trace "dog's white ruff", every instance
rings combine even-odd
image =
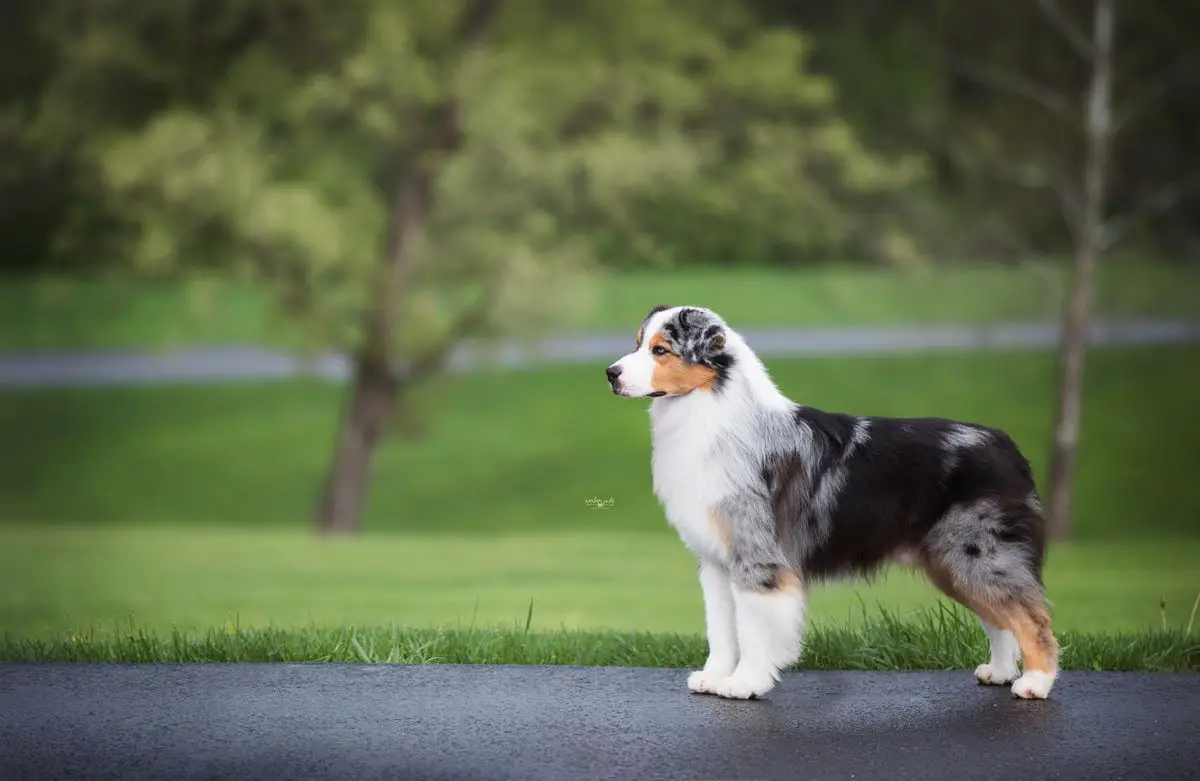
[[[781,669],[798,659],[803,627],[804,595],[795,589],[764,593],[747,592],[732,586],[727,571],[730,561],[725,542],[711,514],[712,509],[758,479],[761,442],[748,441],[741,447],[736,433],[754,431],[745,420],[758,409],[791,410],[795,405],[779,392],[759,360],[734,331],[726,330],[726,347],[735,357],[739,381],[727,384],[720,399],[707,391],[657,399],[651,406],[654,490],[663,505],[666,518],[700,561],[710,655],[704,669],[691,674],[688,683],[690,689],[738,699],[764,695],[774,687]],[[645,343],[640,350],[621,360],[623,378],[634,393],[648,388],[653,361]],[[670,311],[656,315],[646,327],[646,335],[654,334]],[[718,450],[714,446],[719,437],[726,445]]]

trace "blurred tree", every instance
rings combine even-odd
[[[1082,146],[1054,115],[1040,117],[952,69],[935,52],[1020,72],[1049,85],[1084,80],[1083,61],[1055,36],[1033,2],[914,0],[903,4],[858,0],[833,4],[806,0],[728,0],[715,11],[699,0],[697,11],[713,16],[718,47],[705,68],[733,66],[720,49],[733,47],[745,65],[754,60],[742,45],[765,27],[801,47],[802,75],[810,85],[831,77],[839,88],[825,96],[837,106],[812,112],[792,101],[801,148],[815,144],[815,128],[844,116],[868,148],[897,159],[915,151],[930,162],[930,174],[902,188],[856,188],[833,166],[811,157],[784,191],[757,194],[738,209],[715,168],[709,168],[713,186],[645,192],[626,201],[622,220],[596,219],[586,228],[608,264],[784,263],[906,256],[916,241],[925,256],[1009,259],[1068,250],[1073,239],[1061,219],[1044,159],[1073,159]],[[120,266],[127,225],[99,179],[92,152],[111,131],[135,128],[168,107],[185,105],[204,113],[225,89],[232,64],[256,48],[296,79],[329,68],[346,50],[366,19],[367,0],[334,4],[305,0],[221,0],[148,3],[135,0],[10,0],[0,32],[0,145],[0,254],[6,267],[58,265],[89,269],[110,260]],[[1154,106],[1137,117],[1137,133],[1154,144],[1116,144],[1110,149],[1108,199],[1114,212],[1139,211],[1138,204],[1185,169],[1197,170],[1190,153],[1200,129],[1200,100],[1155,100],[1170,86],[1178,98],[1198,63],[1189,35],[1200,19],[1200,4],[1163,0],[1121,6],[1121,57],[1114,90],[1125,95],[1125,81],[1153,81],[1146,100]],[[1152,210],[1126,230],[1126,248],[1194,259],[1200,236],[1200,191],[1179,192],[1174,210]],[[736,117],[709,84],[690,121],[710,130],[720,115]],[[549,17],[532,6],[523,13],[584,46],[598,46],[560,11]],[[603,15],[583,2],[579,17],[599,22]],[[658,2],[649,2],[640,17],[653,20]],[[673,33],[651,29],[647,40]],[[1062,1],[1072,14],[1084,6]],[[735,159],[721,163],[747,170]],[[778,210],[788,219],[767,219]]]
[[[665,2],[606,8],[605,13],[629,14],[613,53],[621,70],[644,73],[624,90],[624,121],[648,134],[678,132],[693,161],[691,176],[656,180],[604,213],[598,227],[603,255],[609,264],[785,265],[855,259],[910,265],[923,258],[905,225],[903,209],[894,209],[925,176],[924,160],[896,149],[889,157],[869,150],[839,113],[833,81],[809,67],[813,45],[797,28],[763,24],[747,3]],[[595,122],[611,101],[602,82],[589,98],[590,111],[577,121]]]
[[[1030,78],[1014,70],[972,60],[955,61],[954,66],[966,76],[1036,106],[1069,130],[1075,149],[1063,156],[1043,149],[1039,161],[1015,167],[1014,173],[1057,194],[1066,223],[1074,240],[1074,258],[1071,279],[1063,313],[1059,353],[1059,374],[1047,487],[1047,510],[1052,536],[1062,539],[1070,536],[1074,477],[1079,442],[1084,368],[1096,270],[1102,255],[1136,219],[1144,218],[1147,213],[1169,209],[1188,188],[1200,183],[1200,178],[1186,175],[1146,194],[1132,212],[1112,215],[1109,203],[1112,147],[1118,132],[1177,86],[1175,72],[1158,74],[1154,81],[1140,85],[1126,84],[1127,99],[1114,100],[1114,52],[1117,27],[1116,0],[1091,0],[1090,34],[1055,0],[1037,0],[1037,7],[1047,27],[1057,33],[1059,45],[1084,63],[1084,87],[1072,90],[1054,82]]]
[[[186,271],[205,264],[264,284],[315,345],[340,348],[352,358],[353,380],[316,521],[323,532],[351,532],[359,527],[375,446],[413,387],[439,370],[454,346],[466,339],[532,328],[577,308],[590,258],[681,253],[703,249],[687,240],[698,221],[708,226],[723,254],[764,246],[786,252],[855,240],[893,258],[913,255],[900,230],[865,230],[852,207],[862,199],[896,191],[921,173],[917,160],[892,163],[867,151],[835,113],[830,82],[805,72],[805,41],[796,31],[764,29],[739,5],[710,0],[595,0],[564,8],[550,0],[461,0],[426,3],[363,0],[335,7],[309,0],[170,4],[167,10],[125,0],[103,0],[86,19],[58,27],[64,67],[46,104],[63,110],[58,127],[72,128],[70,97],[94,83],[90,74],[106,69],[143,74],[138,92],[152,109],[123,105],[131,118],[92,144],[113,203],[137,233],[128,261],[145,273]],[[160,40],[174,33],[196,68]],[[281,29],[303,42],[299,52]]]
[[[1082,150],[1077,123],[1064,123],[1056,113],[1029,111],[1029,104],[980,81],[978,69],[1003,72],[1065,91],[1074,102],[1088,79],[1087,64],[1056,32],[1034,0],[1016,3],[1005,0],[910,0],[904,4],[869,0],[845,0],[835,4],[801,0],[751,0],[770,22],[800,27],[815,41],[812,67],[837,79],[840,110],[871,147],[885,153],[917,151],[930,161],[931,177],[927,187],[913,188],[886,205],[901,215],[923,247],[939,257],[1012,261],[1035,255],[1060,255],[1070,253],[1074,239],[1062,217],[1052,164],[1081,166]],[[1170,212],[1140,207],[1167,183],[1200,170],[1191,152],[1200,130],[1200,100],[1196,100],[1198,58],[1191,31],[1200,23],[1200,4],[1183,0],[1161,0],[1155,3],[1123,3],[1120,10],[1120,55],[1113,88],[1119,96],[1141,95],[1150,110],[1138,112],[1135,125],[1126,131],[1131,143],[1116,143],[1109,151],[1108,203],[1114,213],[1132,212],[1144,218],[1126,225],[1125,251],[1193,262],[1200,243],[1200,190],[1174,191],[1177,202]],[[1059,0],[1064,14],[1087,34],[1089,0]],[[1136,139],[1153,138],[1154,144],[1136,143]],[[969,64],[977,69],[969,75],[962,66]]]

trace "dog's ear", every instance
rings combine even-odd
[[[674,307],[670,305],[657,305],[652,308],[645,318],[647,320],[654,315],[660,312],[665,311]]]
[[[701,330],[694,331],[689,341],[689,347],[686,351],[686,356],[690,362],[711,365],[721,360],[726,346],[726,334],[725,329],[720,323],[710,323]]]
[[[705,330],[704,337],[705,352],[709,354],[719,353],[726,347],[726,336],[724,328],[719,325],[715,324],[710,326]]]

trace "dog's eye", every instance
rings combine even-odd
[[[669,354],[670,351],[666,348],[660,345],[656,345],[651,350],[652,354],[658,356]]]

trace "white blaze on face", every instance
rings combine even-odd
[[[619,395],[631,397],[642,397],[654,392],[653,381],[654,372],[658,364],[651,352],[653,337],[658,334],[664,324],[679,311],[679,307],[656,313],[646,322],[638,348],[615,362],[611,367],[621,369],[615,390]]]

